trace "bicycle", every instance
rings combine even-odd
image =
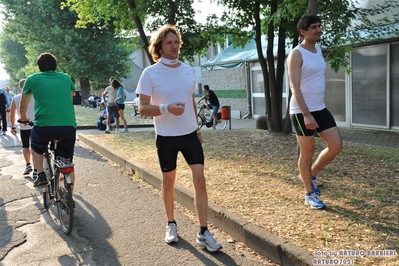
[[[46,210],[49,210],[50,206],[57,209],[58,217],[62,231],[68,235],[72,232],[74,217],[74,202],[72,196],[72,187],[73,185],[70,173],[74,171],[74,164],[68,159],[58,156],[55,159],[55,152],[57,148],[57,144],[61,139],[55,139],[50,142],[47,149],[44,154],[44,169],[47,179],[47,183],[39,188],[42,194],[43,200],[43,204]],[[33,122],[17,121],[20,123],[27,123],[33,127]]]
[[[198,118],[198,127],[201,129],[204,125],[209,128],[213,126],[213,117],[211,112],[208,112],[208,114],[205,113],[205,109],[207,109],[207,107],[205,104],[201,104],[201,100],[197,102]],[[218,112],[217,114],[217,118],[216,125],[221,123],[222,122],[221,117],[221,112]],[[222,129],[225,129],[227,125],[227,120],[226,123],[223,127]],[[210,117],[208,120],[206,116],[208,116]]]

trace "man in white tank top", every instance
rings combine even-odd
[[[30,140],[30,133],[32,127],[29,125],[19,124],[21,143],[22,141],[22,153],[26,163],[26,168],[22,175],[28,175],[33,170],[32,179],[36,180],[38,176],[36,167],[32,168],[31,163]],[[16,138],[17,131],[17,127],[16,120],[20,117],[20,113],[19,108],[22,95],[21,93],[17,94],[12,100],[11,104],[10,115],[11,132]],[[33,96],[29,103],[27,111],[27,115],[33,122],[35,118],[34,111],[34,99]],[[19,89],[21,92],[25,82],[25,79],[21,79],[18,84]]]
[[[327,109],[324,102],[325,88],[325,71],[326,65],[320,47],[316,44],[320,39],[322,33],[321,28],[321,21],[319,17],[310,15],[304,15],[296,25],[302,40],[301,44],[294,48],[290,53],[287,60],[290,85],[292,96],[290,103],[290,115],[292,123],[295,129],[300,149],[298,162],[299,174],[298,178],[303,182],[305,190],[305,203],[314,209],[325,209],[326,205],[318,198],[321,194],[316,182],[316,176],[325,166],[331,162],[342,149],[342,140],[334,119],[331,114]],[[312,158],[314,154],[315,139],[313,138],[316,130],[326,144],[326,148],[320,153],[312,165]]]
[[[192,67],[178,60],[181,43],[181,35],[174,26],[163,26],[151,39],[149,50],[153,58],[157,63],[146,68],[141,75],[137,88],[139,95],[139,111],[141,116],[149,116],[154,117],[157,153],[163,178],[162,185],[162,195],[167,218],[165,242],[169,244],[178,242],[177,225],[174,216],[174,185],[176,177],[176,164],[178,152],[182,153],[192,173],[195,191],[195,206],[200,227],[196,237],[196,243],[207,248],[212,253],[223,247],[213,238],[207,227],[208,199],[204,174],[204,155],[202,147],[203,140],[198,127],[197,106],[194,98],[194,94],[197,87],[195,72]]]

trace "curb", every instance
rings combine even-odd
[[[221,228],[226,232],[238,240],[267,258],[280,265],[289,266],[307,266],[312,265],[312,261],[313,257],[305,250],[269,232],[262,228],[251,223],[240,216],[235,214],[230,211],[211,202],[209,202],[208,218],[211,223]],[[155,188],[161,189],[162,179],[161,174],[155,172],[140,164],[123,156],[117,155],[111,150],[106,147],[102,147],[90,139],[78,133],[78,139],[91,148],[119,165],[125,169],[132,172]],[[194,201],[194,193],[179,184],[175,184],[175,200],[188,209],[195,212]]]

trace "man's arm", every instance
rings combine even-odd
[[[27,109],[28,111],[28,106],[32,96],[32,94],[28,94],[22,93],[20,104],[20,112],[21,118],[20,116],[21,121],[29,121],[27,120],[30,118],[26,117]]]
[[[151,104],[151,96],[145,95],[141,93],[140,92],[139,101],[139,111],[141,116],[151,116],[153,117],[158,116],[163,114],[160,110],[160,106]],[[182,102],[178,102],[174,103],[168,104],[166,102],[162,107],[166,109],[166,113],[170,113],[177,116],[181,115],[184,111],[186,105]]]
[[[15,119],[16,109],[17,109],[14,99],[13,99],[11,104],[10,113],[11,132],[15,135],[16,134]]]
[[[289,55],[287,60],[288,66],[288,71],[290,87],[292,94],[294,98],[304,117],[305,124],[307,128],[312,130],[318,127],[317,123],[314,118],[310,113],[308,108],[305,102],[302,92],[300,88],[301,76],[301,69],[303,61],[302,56],[300,52],[296,50],[292,50]]]

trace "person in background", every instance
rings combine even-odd
[[[195,204],[199,225],[199,230],[196,235],[196,243],[207,248],[211,252],[215,252],[223,247],[214,239],[207,226],[208,212],[208,198],[204,173],[204,153],[201,145],[204,141],[198,127],[197,107],[194,96],[197,86],[195,71],[190,65],[180,62],[178,58],[181,45],[181,36],[176,27],[169,25],[160,28],[152,38],[149,50],[153,58],[157,63],[145,69],[140,78],[137,89],[140,99],[139,109],[141,116],[149,116],[154,117],[157,153],[162,173],[162,196],[167,217],[165,240],[167,244],[178,242],[177,225],[174,215],[174,186],[176,178],[176,167],[178,152],[181,152],[190,168],[195,191]]]
[[[112,82],[114,79],[112,76],[109,80],[110,86],[107,86],[104,91],[102,95],[103,102],[105,102],[107,107],[108,117],[106,121],[107,125],[106,128],[105,133],[109,134],[111,132],[110,127],[110,120],[113,115],[116,119],[116,127],[115,132],[118,132],[119,126],[119,115],[117,107],[117,105],[115,102],[116,95],[117,91],[118,90],[111,86]],[[108,101],[106,100],[106,96],[108,96]]]
[[[115,89],[117,89],[116,97],[114,101],[117,105],[118,112],[120,117],[122,120],[124,127],[124,129],[120,132],[124,133],[128,132],[128,128],[126,119],[124,114],[125,104],[126,94],[123,86],[118,80],[114,79],[111,84],[111,86]],[[116,118],[117,122],[119,119],[120,118]]]
[[[5,90],[4,89],[0,89],[0,113],[2,125],[1,124],[0,130],[4,131],[3,132],[3,135],[6,135],[7,129],[7,114],[5,113],[9,112],[11,103],[10,102]]]
[[[33,74],[26,79],[22,92],[20,104],[20,121],[29,121],[30,119],[27,114],[29,103],[33,97],[35,100],[35,115],[34,126],[31,130],[31,150],[34,164],[37,169],[38,177],[34,182],[34,186],[41,186],[47,184],[47,179],[43,165],[43,155],[48,147],[49,142],[55,139],[59,139],[55,153],[55,157],[59,156],[73,161],[74,149],[76,138],[76,120],[73,102],[73,94],[76,89],[71,77],[67,74],[55,71],[57,67],[57,59],[53,54],[46,52],[39,55],[36,62],[41,73]],[[72,183],[75,185],[75,172],[71,172]]]
[[[36,167],[32,168],[31,163],[30,140],[30,135],[32,127],[29,125],[19,124],[20,132],[20,136],[22,143],[22,153],[26,163],[26,168],[22,175],[28,175],[33,170],[33,174],[32,177],[36,180],[38,176]],[[11,129],[11,133],[16,136],[17,132],[16,125],[16,113],[20,118],[20,112],[19,107],[22,95],[20,92],[19,94],[14,97],[11,104],[10,117]],[[28,106],[27,113],[28,117],[33,121],[35,117],[34,114],[34,104],[35,102],[33,96]],[[19,89],[21,92],[25,82],[25,79],[21,79],[18,84]]]
[[[131,116],[136,116],[140,113],[138,112],[139,100],[139,94],[136,93],[136,98],[134,98],[133,102],[134,114]]]
[[[328,110],[324,102],[325,92],[325,74],[326,64],[321,49],[317,43],[320,39],[322,33],[321,26],[321,19],[317,16],[309,15],[305,15],[298,21],[297,28],[302,40],[300,44],[291,51],[287,59],[289,79],[292,96],[290,103],[290,115],[297,137],[300,149],[300,153],[298,161],[299,174],[298,178],[303,182],[305,190],[305,204],[309,206],[313,209],[325,209],[326,205],[319,197],[321,193],[316,181],[316,176],[326,165],[330,163],[343,148],[342,140],[334,118]],[[312,160],[315,149],[315,132],[316,130],[327,146],[318,156],[312,165]]]
[[[104,102],[101,102],[100,105],[101,109],[96,125],[99,130],[106,130],[106,123],[108,115],[107,109]],[[116,117],[112,116],[110,122],[110,126],[115,122],[115,118]]]
[[[12,100],[14,96],[14,95],[11,91],[9,86],[6,86],[5,88],[6,94],[8,98],[9,103],[11,104]],[[7,119],[7,123],[10,124],[10,108],[6,113]]]
[[[217,120],[217,116],[220,106],[220,104],[217,96],[212,89],[211,91],[208,85],[204,85],[203,87],[205,92],[205,95],[198,101],[200,101],[203,99],[205,99],[205,104],[206,104],[208,109],[212,108],[213,125],[213,129],[216,129]],[[209,104],[208,102],[209,100]]]

